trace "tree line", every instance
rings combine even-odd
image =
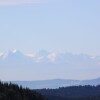
[[[22,88],[22,86],[19,86],[15,84],[10,83],[8,84],[9,83],[4,83],[0,81],[0,100],[45,100],[45,99],[41,94],[36,92],[36,91],[31,90],[27,88]]]
[[[56,89],[43,89],[31,90],[27,88],[23,88],[22,86],[19,86],[15,84],[10,83],[6,83],[0,82],[0,100],[100,100],[100,85],[98,86],[89,86],[91,85],[83,86],[75,86],[67,87],[63,87]]]
[[[49,99],[47,100],[100,100],[100,85],[98,86],[92,86],[88,85],[86,86],[76,86],[66,87],[62,87],[58,89],[45,89],[35,90],[37,91],[43,95]]]

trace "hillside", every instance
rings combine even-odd
[[[0,82],[0,100],[44,100],[43,96],[35,91],[29,90],[27,87],[26,89],[21,87],[22,86],[18,87],[20,86],[13,84],[9,83],[11,84],[5,83]]]
[[[64,87],[57,89],[46,89],[36,90],[43,95],[49,99],[47,100],[100,100],[100,85],[98,86],[92,86],[86,85],[88,86],[76,86],[68,87]]]

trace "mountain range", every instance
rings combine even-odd
[[[100,56],[92,56],[84,54],[74,54],[66,52],[67,53],[60,53],[50,52],[43,50],[42,50],[37,53],[29,53],[25,54],[20,51],[14,50],[13,51],[3,52],[5,53],[0,53],[0,79],[3,80],[37,80],[54,79],[82,79],[80,80],[87,79],[91,79],[100,76]]]

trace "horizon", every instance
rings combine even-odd
[[[100,79],[100,77],[93,77],[95,78],[91,78],[81,79],[72,79],[68,78],[70,79],[66,78],[67,79],[61,78],[63,79],[59,78],[49,79],[42,79],[38,80],[40,79],[36,80],[0,80],[1,81],[7,82],[5,81],[12,82],[18,82],[19,81],[26,82],[30,81],[28,82],[35,81],[45,81],[58,80],[71,80],[80,81],[84,81],[91,80]]]

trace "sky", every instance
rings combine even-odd
[[[0,52],[16,49],[20,50],[24,52],[32,51],[38,51],[44,49],[44,50],[61,52],[68,51],[66,52],[78,53],[82,53],[92,55],[100,55],[100,0],[0,0]]]

